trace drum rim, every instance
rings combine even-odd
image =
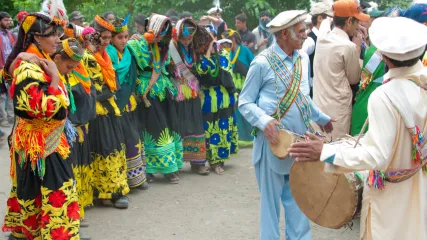
[[[292,194],[294,197],[297,204],[300,209],[308,219],[313,222],[320,226],[335,229],[339,229],[350,223],[356,217],[358,212],[360,212],[362,200],[364,200],[358,196],[361,196],[360,191],[363,191],[363,188],[357,189],[357,184],[364,185],[357,177],[355,184],[351,184],[351,190],[354,190],[355,196],[355,203],[353,204],[354,210],[354,214],[342,219],[344,220],[339,223],[335,224],[327,224],[319,222],[318,219],[323,214],[323,210],[317,217],[317,219],[313,219],[308,216],[306,207],[301,205],[295,197],[295,193],[299,190],[295,186],[295,184],[292,184],[294,178],[292,176],[292,172],[295,172],[296,167],[299,162],[294,162],[291,167],[290,172],[290,186]],[[337,179],[337,183],[340,181],[341,177],[345,177],[344,173],[339,175]],[[325,164],[322,162],[316,162],[319,163]],[[324,209],[326,209],[327,204],[326,204]]]

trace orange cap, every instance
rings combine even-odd
[[[362,13],[360,8],[359,7],[357,2],[353,0],[338,0],[333,4],[334,16],[339,17],[354,17],[359,20],[365,22],[369,20],[370,19],[369,15]]]

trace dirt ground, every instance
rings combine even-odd
[[[251,149],[242,149],[238,157],[233,158],[226,166],[226,173],[222,176],[211,174],[207,176],[200,176],[190,173],[189,164],[185,165],[184,171],[180,176],[181,180],[178,185],[169,185],[163,177],[157,176],[156,180],[147,191],[140,191],[130,194],[130,208],[126,210],[120,210],[102,207],[94,207],[87,210],[86,217],[90,227],[83,229],[94,240],[212,240],[252,240],[259,239],[259,203],[260,195],[258,191],[253,167],[251,163]],[[0,151],[0,223],[2,223],[7,196],[10,189],[9,175],[9,159],[7,150],[4,145]],[[358,240],[358,225],[357,221],[352,229],[331,230],[312,225],[313,240]],[[0,233],[4,240],[8,234]],[[285,227],[282,220],[281,227]]]

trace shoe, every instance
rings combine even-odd
[[[79,234],[80,240],[91,240],[90,236],[84,231],[82,231],[80,230]]]
[[[102,199],[101,201],[103,206],[109,207],[113,207],[114,205],[113,201],[110,199]]]
[[[10,127],[10,126],[7,120],[3,120],[1,121],[0,122],[0,126],[2,127],[6,127],[6,128]]]
[[[148,182],[147,181],[145,182],[137,188],[141,189],[139,190],[146,190],[150,188],[148,187],[150,187]]]
[[[117,199],[114,203],[114,207],[120,209],[127,209],[129,204],[128,198],[125,196],[120,197],[122,198]]]
[[[82,219],[80,222],[80,228],[88,228],[89,226],[89,224],[87,220]]]
[[[20,238],[16,237],[11,234],[10,234],[8,238],[8,240],[24,240],[27,238]]]
[[[155,179],[154,175],[152,174],[147,174],[146,178],[148,183],[153,183]]]

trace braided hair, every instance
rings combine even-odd
[[[209,48],[210,44],[213,40],[213,39],[209,32],[205,27],[199,26],[193,38],[193,46],[196,53],[196,57],[199,58],[200,54],[201,55],[207,54],[206,53]]]
[[[22,24],[19,26],[19,30],[16,43],[13,48],[11,53],[6,60],[5,69],[9,69],[9,68],[12,63],[21,52],[25,52],[31,44],[36,43],[34,36],[47,36],[56,33],[57,24],[48,16],[42,13],[30,13],[24,20]],[[54,27],[54,30],[47,35],[42,34],[50,27]],[[27,21],[27,19],[34,21]]]

